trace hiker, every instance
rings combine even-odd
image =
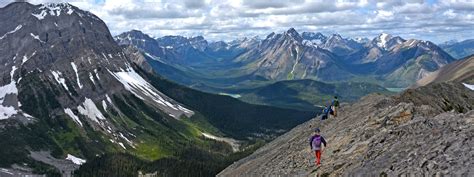
[[[331,114],[335,116],[333,117],[337,117],[337,110],[339,106],[339,104],[338,97],[336,96],[334,96],[334,101],[333,99],[331,106],[332,104],[331,108],[332,106],[333,114]]]
[[[314,134],[310,139],[310,146],[312,151],[314,151],[316,159],[315,163],[318,167],[319,166],[321,165],[320,160],[321,162],[322,144],[323,144],[325,148],[327,145],[325,140],[320,134],[320,129],[318,128],[316,128],[314,132]]]
[[[332,109],[331,110],[331,105],[326,106],[323,110],[321,120],[325,120],[325,119],[329,118],[329,115],[334,113]]]

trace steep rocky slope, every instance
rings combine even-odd
[[[306,176],[313,176],[317,174],[324,176],[359,175],[365,176],[372,175],[387,175],[391,176],[410,173],[421,175],[422,173],[431,174],[473,174],[474,164],[472,160],[474,153],[474,110],[474,91],[470,90],[459,83],[442,83],[407,91],[398,96],[390,97],[379,95],[369,95],[353,105],[344,105],[340,111],[340,116],[322,122],[318,119],[311,120],[299,126],[256,151],[255,153],[235,163],[224,170],[217,176],[256,176],[274,175],[293,176],[297,175]],[[309,151],[308,139],[315,127],[320,127],[323,135],[328,141],[328,147],[324,149],[322,160],[323,165],[319,168],[315,168],[313,154]]]

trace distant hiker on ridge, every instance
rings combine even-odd
[[[323,109],[322,114],[321,120],[323,120],[328,119],[330,114],[334,114],[334,111],[332,110],[332,106],[333,105],[329,104]]]
[[[332,104],[332,108],[334,117],[337,117],[337,110],[340,104],[339,105],[338,97],[336,96],[334,96],[334,101],[333,99],[331,106]]]
[[[322,149],[323,149],[321,144],[323,144],[325,148],[327,145],[327,144],[325,140],[320,134],[320,129],[318,128],[316,128],[314,132],[314,134],[310,139],[309,143],[310,143],[311,150],[314,151],[316,159],[315,162],[316,165],[319,166],[322,164],[320,162],[321,160]]]

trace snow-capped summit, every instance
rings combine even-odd
[[[315,33],[311,32],[303,32],[301,36],[302,36],[303,40],[303,44],[307,46],[313,46],[317,47],[322,45],[323,44],[327,41],[327,37],[321,33],[319,32]]]
[[[52,16],[59,16],[62,14],[66,14],[71,15],[74,11],[73,7],[70,4],[66,3],[47,3],[43,4],[37,9],[40,10],[38,13],[34,13],[30,14],[41,20],[44,19],[48,14]]]
[[[374,39],[377,43],[376,43],[378,47],[385,49],[386,49],[387,45],[387,43],[392,37],[392,35],[385,33],[381,33],[379,36]]]
[[[353,39],[355,41],[361,44],[365,44],[369,42],[370,40],[368,38],[364,37],[357,37]]]
[[[383,50],[389,50],[393,47],[403,43],[407,41],[402,38],[398,36],[394,36],[390,34],[384,33],[382,33],[372,40],[372,45],[377,47]]]

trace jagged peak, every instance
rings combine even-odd
[[[269,34],[269,36],[268,34],[266,38],[269,39],[267,38],[271,38],[275,36],[276,34],[277,33],[273,32]]]
[[[326,36],[320,32],[302,32],[302,34],[301,34],[303,38],[310,39],[327,39],[327,36]]]
[[[384,32],[380,34],[373,40],[375,42],[378,47],[385,49],[387,48],[387,43],[392,39],[392,35],[387,33],[384,33]]]
[[[287,30],[284,34],[289,35],[294,37],[299,36],[299,33],[293,28],[291,28]]]
[[[336,33],[334,34],[332,34],[329,38],[329,40],[342,40],[343,39],[341,35]]]
[[[125,39],[128,40],[138,39],[140,40],[149,39],[153,39],[153,38],[139,30],[135,29],[125,32],[122,33],[116,36],[115,38],[121,40]]]
[[[192,40],[197,40],[198,41],[205,40],[205,38],[203,36],[199,35],[198,36],[194,36],[187,39]]]

